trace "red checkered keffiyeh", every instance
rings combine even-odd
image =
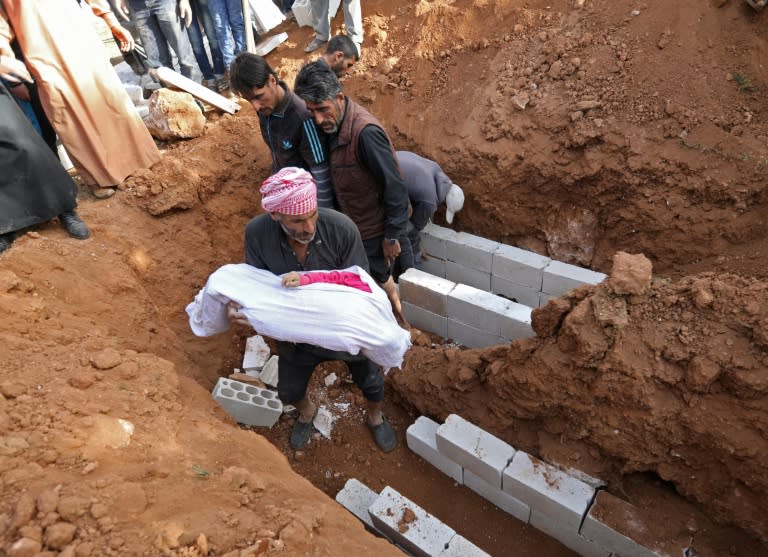
[[[265,180],[260,187],[262,198],[262,206],[265,211],[294,216],[310,213],[317,208],[317,197],[315,181],[310,173],[297,167],[285,167]]]

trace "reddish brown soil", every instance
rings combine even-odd
[[[543,459],[602,477],[611,493],[634,503],[675,533],[692,537],[694,555],[768,555],[765,469],[768,464],[768,301],[765,265],[767,125],[765,17],[740,1],[633,2],[628,0],[374,1],[363,2],[366,37],[363,62],[345,82],[345,91],[381,118],[398,149],[410,149],[435,159],[468,194],[454,227],[610,273],[616,252],[643,253],[654,266],[649,287],[638,294],[626,293],[644,275],[621,268],[608,284],[575,292],[536,313],[537,338],[491,349],[461,351],[425,335],[417,337],[403,370],[391,373],[387,410],[403,442],[392,454],[380,454],[364,428],[357,392],[346,383],[321,388],[324,371],[345,375],[341,365],[327,365],[318,374],[312,390],[319,401],[353,403],[335,424],[332,440],[316,439],[298,455],[287,448],[288,415],[269,431],[240,430],[208,395],[217,378],[239,366],[246,331],[239,328],[210,339],[194,338],[182,310],[217,266],[242,259],[242,227],[259,209],[257,185],[268,173],[269,159],[250,106],[235,117],[212,115],[202,138],[166,145],[163,162],[127,181],[113,199],[81,199],[81,212],[94,233],[86,242],[71,241],[55,223],[22,237],[0,259],[0,429],[1,551],[9,555],[261,555],[400,555],[398,550],[372,536],[330,499],[351,476],[377,490],[389,484],[494,555],[570,556],[558,543],[508,517],[428,466],[404,447],[404,429],[421,413],[440,420],[453,411]],[[268,58],[289,83],[304,60],[311,29],[284,23],[291,38]],[[131,437],[117,419],[134,424]]]

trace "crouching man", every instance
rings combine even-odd
[[[347,216],[330,209],[318,208],[315,181],[307,171],[293,167],[286,167],[270,177],[261,185],[262,205],[266,213],[252,219],[245,228],[245,262],[253,266],[280,275],[293,271],[337,270],[357,265],[367,271],[369,266],[358,228]],[[290,444],[293,449],[302,449],[309,441],[317,408],[307,394],[308,383],[316,366],[324,361],[341,360],[347,364],[354,382],[361,390],[367,402],[367,422],[375,441],[382,451],[389,452],[397,446],[397,440],[394,431],[382,413],[384,394],[384,378],[378,366],[364,356],[328,350],[314,345],[284,342],[278,342],[278,395],[282,402],[296,406],[299,415],[290,435]],[[248,323],[235,307],[230,307],[229,318],[238,323]],[[317,322],[318,331],[326,326],[321,322]]]

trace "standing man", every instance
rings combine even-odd
[[[405,321],[392,274],[392,267],[401,250],[399,239],[407,229],[409,204],[408,198],[392,144],[383,127],[373,115],[344,95],[338,78],[325,61],[319,60],[307,64],[300,70],[295,83],[296,94],[304,100],[318,127],[329,136],[329,159],[333,188],[338,206],[358,226],[368,257],[372,276],[382,287],[389,297],[395,316],[401,323]]]
[[[318,133],[312,118],[303,101],[290,90],[286,83],[278,79],[276,74],[263,57],[245,52],[237,56],[230,68],[230,83],[233,90],[248,101],[257,112],[262,136],[271,153],[272,163],[272,173],[289,166],[302,168],[311,172],[317,185],[319,207],[334,208],[334,200],[326,151],[325,138]]]
[[[180,71],[187,78],[194,79],[197,65],[186,29],[192,23],[192,11],[189,0],[118,0],[124,4],[120,7],[125,8],[124,2],[127,2],[147,56],[147,63],[150,68],[156,68],[162,66],[173,68],[169,45],[177,57]]]
[[[398,271],[402,273],[409,268],[414,267],[420,263],[420,233],[430,220],[441,203],[446,202],[446,221],[451,224],[455,213],[463,209],[464,195],[462,189],[451,180],[437,163],[409,151],[397,151],[396,153],[413,211],[409,221],[407,233],[401,240],[401,252],[398,262]]]
[[[337,35],[329,40],[326,50],[321,59],[325,61],[331,69],[340,79],[351,70],[355,63],[359,61],[359,53],[358,48],[352,40],[346,35]]]
[[[312,10],[315,15],[315,20],[312,25],[315,31],[315,36],[311,42],[305,47],[305,52],[312,52],[319,48],[322,44],[329,40],[332,18],[334,14],[330,14],[330,0],[312,0]],[[361,54],[361,47],[363,40],[363,30],[361,4],[360,0],[343,0],[343,4],[346,33],[351,39],[356,46],[358,58]]]
[[[367,270],[368,264],[360,235],[354,223],[345,216],[333,210],[317,207],[315,183],[310,174],[300,168],[288,167],[267,179],[261,186],[262,206],[267,213],[256,217],[247,224],[245,234],[245,260],[247,264],[280,275],[293,271],[334,270],[357,265]],[[346,362],[355,383],[361,390],[367,401],[367,422],[375,441],[382,451],[389,452],[397,446],[397,440],[394,431],[382,413],[384,393],[384,379],[379,367],[364,356],[332,351],[313,345],[280,341],[278,345],[278,396],[284,404],[293,404],[300,413],[290,435],[290,444],[293,449],[301,449],[308,443],[317,407],[309,398],[306,391],[311,376],[316,366],[325,361],[341,360]],[[243,315],[234,307],[229,308],[230,319],[242,323]]]

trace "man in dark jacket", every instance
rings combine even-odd
[[[286,167],[298,167],[309,171],[315,180],[318,191],[318,206],[328,208],[335,208],[325,145],[326,138],[319,134],[303,100],[296,96],[284,82],[279,80],[276,74],[263,57],[250,53],[240,53],[230,66],[230,85],[233,90],[249,102],[257,112],[262,136],[272,155],[272,173]]]
[[[317,207],[316,186],[310,174],[302,169],[288,167],[267,179],[261,186],[262,205],[266,213],[256,217],[247,224],[245,235],[245,261],[250,265],[280,275],[293,271],[305,271],[342,269],[355,265],[368,270],[366,256],[358,230],[349,218],[333,210]],[[385,452],[393,450],[397,443],[395,433],[382,413],[384,393],[384,379],[379,367],[365,356],[333,351],[309,344],[278,342],[278,394],[282,402],[294,405],[300,414],[290,435],[290,446],[295,449],[301,449],[308,443],[317,407],[306,394],[307,386],[315,367],[322,362],[333,360],[345,361],[356,384],[361,390],[367,402],[368,425],[378,446]],[[239,323],[248,324],[234,306],[229,308],[230,319]]]
[[[399,298],[392,275],[392,267],[401,250],[399,240],[407,228],[409,205],[407,193],[390,139],[377,119],[359,105],[343,94],[338,77],[325,61],[319,60],[305,65],[298,74],[295,85],[295,93],[304,100],[318,127],[328,135],[329,160],[334,194],[339,208],[358,226],[367,254],[372,276],[388,294],[396,317],[401,323],[405,322]]]

